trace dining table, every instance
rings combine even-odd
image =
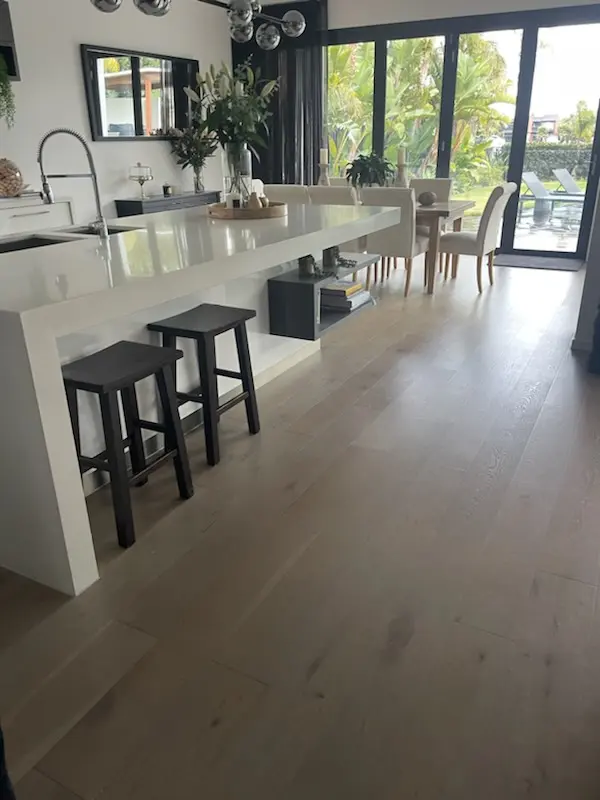
[[[426,254],[425,271],[427,294],[434,294],[436,268],[439,254],[441,225],[452,223],[454,231],[461,231],[465,212],[475,206],[475,202],[470,200],[450,200],[437,202],[429,206],[418,205],[416,211],[416,223],[420,226],[427,226],[429,233],[429,246]],[[455,273],[455,269],[453,264],[453,276]]]

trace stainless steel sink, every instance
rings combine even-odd
[[[71,238],[49,237],[34,234],[17,238],[13,238],[5,240],[0,240],[0,254],[7,253],[65,243],[71,241],[75,241]]]
[[[63,233],[67,233],[90,235],[97,235],[97,228],[92,224],[89,225],[66,229],[63,229]],[[123,233],[133,230],[138,230],[141,228],[131,228],[109,225],[108,228],[108,234],[111,235]]]

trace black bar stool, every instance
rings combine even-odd
[[[246,322],[256,316],[256,311],[209,304],[203,304],[184,313],[148,325],[149,330],[161,332],[164,348],[174,348],[178,337],[196,340],[197,356],[200,379],[200,387],[189,392],[177,392],[179,405],[189,402],[202,403],[205,434],[207,461],[212,467],[220,462],[218,422],[221,415],[241,402],[245,401],[249,432],[254,435],[260,431],[260,425],[246,327]],[[215,337],[229,330],[234,331],[240,368],[240,373],[216,367]],[[217,386],[218,375],[242,381],[242,392],[219,407]]]
[[[110,473],[115,518],[119,544],[126,549],[136,542],[129,486],[146,484],[148,475],[166,460],[173,459],[180,496],[184,499],[192,498],[194,492],[186,447],[178,411],[173,374],[176,361],[184,355],[181,351],[128,341],[121,341],[101,351],[64,366],[63,375],[78,458],[82,470],[93,468]],[[106,450],[94,457],[82,456],[77,396],[78,389],[99,395]],[[155,375],[162,409],[163,424],[140,420],[135,385],[139,380]],[[142,428],[165,434],[165,453],[148,464],[145,457],[141,433]],[[128,437],[123,440],[118,402],[120,392]],[[133,476],[128,476],[125,451],[129,445]]]

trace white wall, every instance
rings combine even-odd
[[[88,0],[11,0],[10,7],[22,81],[14,84],[17,112],[15,127],[8,132],[3,124],[0,130],[0,156],[12,158],[20,167],[27,182],[39,188],[39,174],[36,162],[37,145],[42,135],[52,127],[72,127],[91,139],[79,47],[82,43],[142,50],[197,59],[202,69],[229,59],[231,54],[226,15],[222,10],[193,0],[174,0],[170,13],[162,19],[145,16],[134,7],[132,0],[125,0],[120,10],[112,14],[98,12]],[[137,188],[127,180],[128,167],[139,161],[152,167],[155,175],[154,190],[158,191],[165,180],[190,190],[193,183],[191,174],[183,173],[173,160],[168,142],[134,142],[100,142],[91,144],[99,172],[102,196],[106,215],[115,216],[113,198],[134,196]],[[56,137],[46,148],[46,168],[52,172],[77,170],[85,165],[85,156],[71,137]],[[88,181],[61,180],[54,183],[55,195],[74,198],[76,221],[87,221],[95,216],[91,185]],[[220,188],[221,178],[219,159],[213,159],[205,174],[206,188]]]
[[[342,28],[461,16],[570,6],[577,5],[592,4],[598,0],[512,0],[421,0],[417,3],[409,0],[370,0],[364,3],[357,0],[328,0],[329,28]]]

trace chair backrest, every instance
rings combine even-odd
[[[300,185],[276,184],[265,185],[264,190],[265,195],[269,200],[277,203],[298,204],[309,204],[310,200],[307,187]]]
[[[571,174],[568,169],[562,168],[552,169],[553,173],[559,182],[568,194],[577,195],[581,195],[585,193],[579,186]]]
[[[497,247],[502,219],[507,205],[510,198],[517,190],[517,185],[514,183],[505,183],[505,184],[495,187],[490,194],[482,215],[477,235],[477,250],[479,255],[485,255],[493,250]]]
[[[368,251],[384,256],[412,257],[415,243],[416,229],[416,206],[415,193],[412,188],[380,187],[362,188],[361,195],[363,205],[389,207],[396,207],[401,209],[401,219],[399,224],[375,233],[368,236]]]
[[[354,189],[350,186],[312,186],[308,187],[308,191],[311,203],[318,205],[358,205],[358,200],[357,195]]]
[[[536,199],[546,199],[551,197],[550,193],[538,177],[534,172],[523,172],[522,176],[522,180]]]
[[[450,178],[414,178],[410,180],[410,188],[414,189],[417,200],[422,192],[434,192],[439,202],[448,202],[451,194],[453,180]]]

